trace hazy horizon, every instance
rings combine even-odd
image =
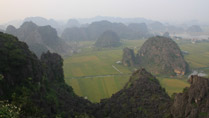
[[[37,17],[35,16],[43,17],[48,19],[65,20],[72,18],[89,18],[97,16],[107,16],[127,18],[135,18],[140,17],[148,19],[161,21],[168,22],[182,22],[194,20],[198,20],[200,22],[209,24],[209,9],[208,7],[209,1],[201,0],[174,0],[176,1],[170,0],[131,0],[133,1],[127,0],[122,1],[118,0],[90,0],[86,1],[78,0],[67,0],[69,1],[63,0],[52,0],[54,1],[48,0],[19,0],[17,3],[12,0],[4,0],[1,2],[0,13],[1,15],[0,24],[6,23],[13,20],[22,20],[27,17]]]

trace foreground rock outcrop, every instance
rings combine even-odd
[[[57,54],[48,52],[42,55],[40,60],[30,51],[26,43],[21,42],[15,37],[11,35],[5,34],[0,32],[0,56],[1,54],[0,63],[0,101],[7,101],[11,104],[13,104],[19,108],[18,117],[25,118],[45,117],[48,118],[63,117],[61,118],[76,117],[86,115],[88,108],[91,103],[83,98],[76,96],[71,87],[65,84],[62,66],[63,66],[63,61],[61,57]],[[4,116],[6,111],[2,109],[0,104],[0,117],[6,117],[8,116]]]
[[[160,85],[158,80],[144,69],[140,69],[135,72],[134,72],[130,78],[130,79],[123,89],[118,92],[108,99],[102,100],[99,106],[99,111],[96,112],[96,117],[101,118],[109,117],[112,118],[160,118],[169,117],[170,98],[169,97],[165,91]]]
[[[174,101],[174,102],[171,108],[171,112],[174,118],[208,118],[209,116],[209,79],[196,76],[191,76],[191,77],[189,80],[189,81],[191,85],[189,88],[185,88],[183,93],[180,93],[175,96]]]

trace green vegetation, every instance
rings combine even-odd
[[[79,43],[84,47],[81,52],[70,57],[65,58],[64,61],[64,69],[65,79],[66,83],[72,86],[75,92],[76,93],[80,96],[86,97],[90,100],[94,102],[99,102],[101,98],[106,98],[111,97],[112,94],[115,93],[121,89],[122,89],[125,84],[128,80],[132,71],[131,73],[130,69],[120,64],[116,64],[116,62],[121,60],[122,50],[124,47],[128,47],[133,48],[139,46],[143,44],[144,40],[133,40],[131,41],[122,41],[123,45],[119,47],[115,48],[101,49],[90,48],[94,42],[83,42]],[[120,72],[117,71],[113,66],[117,68]]]
[[[200,118],[203,117],[207,117],[208,115],[208,113],[206,112],[201,112],[198,117]]]
[[[128,80],[129,79],[129,75],[118,76],[102,77],[85,78],[81,79],[67,79],[65,80],[67,84],[70,84],[73,88],[76,94],[77,94],[86,98],[86,97],[90,100],[94,102],[99,102],[101,98],[106,98],[111,97],[112,94],[115,93],[123,88],[123,87]]]
[[[0,76],[0,81],[3,80],[4,77],[1,73]]]
[[[12,104],[8,103],[8,101],[0,101],[0,118],[19,118],[19,116],[21,109],[16,106]]]
[[[185,58],[188,63],[189,63],[190,67],[190,68],[194,69],[201,68],[205,68],[209,67],[209,43],[204,43],[206,42],[193,44],[191,43],[182,43],[178,42],[179,46],[180,46],[181,50],[186,51],[190,54],[186,55],[185,54]]]
[[[128,47],[134,49],[135,53],[141,46],[145,40],[122,40],[122,44],[120,47],[104,49],[96,49],[91,46],[95,43],[92,41],[78,42],[83,47],[79,53],[74,55],[70,57],[65,57],[64,62],[64,70],[65,80],[67,84],[71,85],[77,95],[87,97],[90,101],[97,102],[101,99],[110,97],[113,94],[123,88],[126,82],[128,81],[133,69],[116,63],[118,61],[122,59],[122,51],[124,47]],[[184,56],[190,67],[190,68],[194,69],[203,70],[207,74],[209,74],[209,43],[201,43],[193,44],[188,42],[176,41],[182,51],[188,51],[189,54]],[[187,77],[186,76],[178,78],[172,79],[174,78],[160,76],[156,79],[158,79],[163,88],[165,88],[167,93],[171,96],[173,93],[177,93],[182,92],[184,88],[190,86],[186,81]],[[122,74],[113,68],[112,65],[122,72]]]
[[[156,78],[161,82],[159,83],[163,86],[162,87],[166,89],[166,91],[169,95],[170,97],[173,93],[177,93],[182,92],[185,87],[189,87],[189,83],[188,83],[184,80],[177,79],[165,78]]]
[[[111,66],[113,65],[117,68],[124,74],[131,73],[131,72],[128,68],[123,66],[123,65],[116,64],[117,61],[121,60],[122,50],[123,48],[127,46],[130,47],[136,47],[136,44],[143,44],[144,40],[140,41],[136,42],[137,41],[129,41],[131,42],[123,41],[124,45],[120,47],[116,48],[112,48],[99,50],[92,48],[85,48],[81,50],[83,51],[71,57],[65,58],[64,61],[64,70],[65,77],[66,79],[70,79],[72,77],[91,76],[96,75],[102,75],[117,74],[121,74]]]

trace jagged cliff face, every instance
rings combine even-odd
[[[171,112],[174,117],[175,118],[208,118],[209,116],[209,79],[196,76],[190,76],[192,77],[188,80],[191,84],[190,88],[185,88],[183,93],[180,93],[175,96],[174,101],[174,102],[171,108]]]
[[[129,82],[126,84],[124,88],[115,94],[109,99],[102,100],[100,104],[98,109],[100,109],[100,110],[96,112],[96,117],[101,118],[109,117],[112,118],[159,118],[168,117],[169,115],[169,107],[170,99],[168,95],[166,93],[164,89],[162,89],[157,79],[149,73],[144,69],[139,69],[138,71],[134,72],[130,78]]]
[[[54,80],[61,82],[64,82],[63,67],[62,69],[63,64],[63,60],[60,55],[59,55],[55,53],[50,53],[48,50],[48,52],[41,55],[41,59],[40,59],[45,65],[46,63],[46,68],[45,68],[49,79]]]
[[[31,52],[30,52],[28,47],[25,43],[21,42],[15,37],[11,35],[0,33],[0,56],[1,54],[0,63],[0,101],[8,100],[11,104],[15,104],[17,106],[21,108],[20,117],[42,117],[53,118],[59,116],[64,118],[71,117],[79,117],[79,116],[87,113],[88,108],[91,103],[90,102],[79,97],[73,92],[72,88],[65,84],[64,79],[62,66],[63,64],[63,59],[57,54],[48,52],[42,55],[40,60]]]
[[[70,49],[68,45],[62,40],[57,36],[57,31],[53,28],[50,26],[38,26],[32,22],[25,22],[19,27],[21,28],[16,29],[16,28],[12,26],[8,26],[6,30],[6,33],[8,33],[18,37],[20,40],[26,42],[29,46],[30,50],[34,52],[39,58],[43,52],[47,52],[47,50],[50,50],[51,52],[62,53],[60,54],[66,53]]]
[[[115,32],[108,30],[109,31],[105,31],[98,39],[95,44],[96,47],[100,47],[104,48],[111,47],[116,47],[120,45],[120,38],[119,37]]]
[[[43,75],[43,70],[41,67],[41,63],[37,60],[35,55],[28,50],[28,46],[24,43],[23,42],[19,42],[17,38],[13,36],[6,34],[0,33],[0,52],[1,56],[0,61],[0,74],[3,74],[5,83],[8,83],[8,86],[14,86],[24,81],[25,78],[32,78],[33,81],[36,82],[40,81]]]
[[[183,75],[186,73],[187,69],[187,65],[184,59],[180,49],[176,43],[171,39],[166,37],[156,36],[158,37],[153,37],[148,39],[142,46],[140,49],[137,54],[137,61],[139,62],[140,66],[145,68],[149,71],[156,74],[175,75]]]
[[[125,48],[123,50],[123,56],[122,61],[123,65],[128,66],[133,66],[136,64],[135,57],[136,59],[134,52],[134,50],[133,49]]]

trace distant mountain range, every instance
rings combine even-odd
[[[18,37],[20,40],[26,42],[29,46],[30,50],[33,51],[36,55],[40,57],[41,54],[49,50],[52,52],[56,52],[60,54],[62,54],[67,53],[70,47],[63,41],[65,40],[60,39],[57,34],[57,31],[49,25],[43,26],[39,26],[34,23],[30,21],[31,22],[24,22],[17,30],[14,26],[10,25],[8,26],[5,32],[9,34],[11,34]]]
[[[116,32],[121,39],[137,39],[146,38],[150,36],[151,35],[148,30],[147,25],[144,23],[134,23],[127,25],[126,25],[122,23],[114,23],[107,21],[96,21],[98,22],[94,22],[85,27],[78,27],[66,28],[61,35],[61,38],[67,41],[80,41],[93,40],[97,40],[101,34],[108,30],[112,30],[112,31]]]
[[[43,17],[28,17],[23,20],[17,20],[11,21],[7,23],[3,24],[0,25],[0,29],[4,29],[5,30],[8,25],[12,25],[18,28],[23,22],[27,21],[31,21],[40,26],[50,25],[51,26],[56,29],[57,29],[59,35],[65,28],[74,27],[78,27],[83,26],[86,24],[90,24],[94,22],[106,20],[107,21],[115,23],[122,23],[128,25],[126,24],[135,23],[144,23],[148,25],[154,23],[159,23],[159,21],[152,20],[144,18],[125,18],[117,17],[99,16],[95,16],[97,17],[87,18],[74,18],[66,20],[60,21],[53,19],[47,19]],[[187,22],[181,23],[183,24],[182,27],[185,26],[190,27],[188,26],[197,25],[202,25],[195,20],[192,20]],[[170,24],[163,22],[161,22],[163,25],[168,26],[173,26],[177,27],[175,24],[171,25],[173,24],[168,25]],[[180,26],[179,24],[178,27]]]

